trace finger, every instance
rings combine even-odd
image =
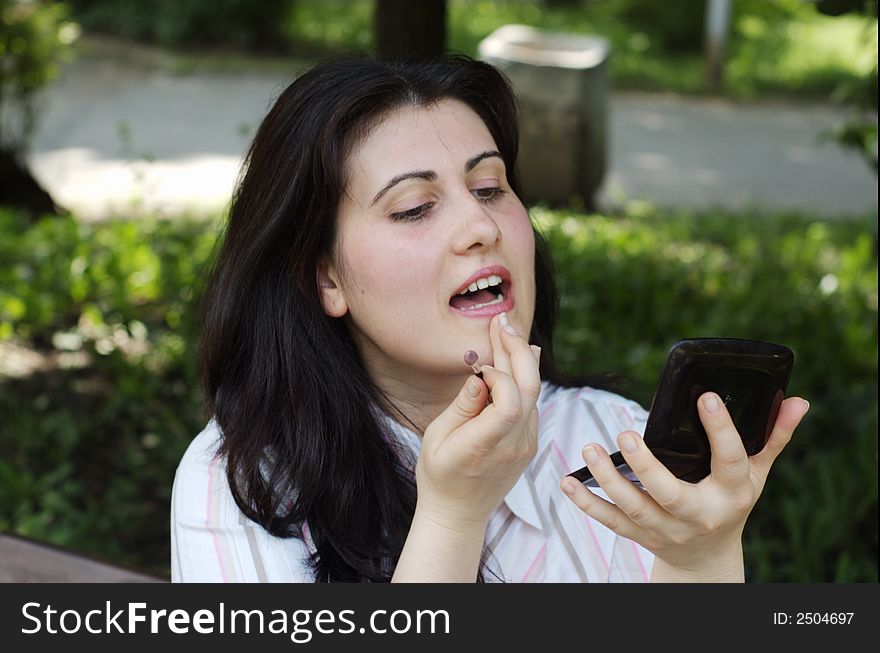
[[[475,375],[470,375],[452,402],[434,421],[431,426],[436,425],[437,431],[444,434],[451,433],[481,413],[485,407],[489,396],[489,388],[486,383]]]
[[[537,408],[532,410],[532,411],[529,417],[529,425],[528,432],[530,440],[536,445],[537,445],[539,429],[539,416]]]
[[[618,507],[587,489],[583,484],[570,477],[564,477],[561,482],[561,488],[571,501],[586,514],[616,533],[634,541],[639,541],[644,532]]]
[[[650,530],[656,527],[663,519],[668,517],[646,492],[641,491],[636,485],[622,475],[615,467],[606,451],[600,446],[596,444],[590,444],[583,448],[583,456],[595,480],[602,488],[614,504],[620,509],[637,525]]]
[[[794,431],[800,423],[810,407],[809,402],[799,397],[791,397],[783,401],[771,433],[763,449],[750,459],[753,472],[757,480],[757,490],[760,492],[768,475],[772,464],[791,439]]]
[[[490,320],[489,327],[489,333],[493,359],[492,364],[495,368],[501,371],[512,375],[512,369],[509,355],[501,340],[501,334],[500,315],[494,317]]]
[[[534,345],[529,345],[530,349],[535,357],[536,364],[540,367],[541,347]]]
[[[541,381],[538,362],[533,351],[526,341],[515,330],[506,318],[503,312],[499,318],[501,323],[500,336],[503,346],[508,353],[512,370],[512,375],[520,391],[524,411],[530,412],[535,405],[540,394],[541,386]]]
[[[516,430],[521,421],[530,417],[523,411],[519,391],[516,384],[511,376],[489,365],[485,365],[480,369],[483,373],[483,379],[491,392],[492,402],[473,420],[477,428],[473,431],[479,434],[480,445],[484,447],[494,447],[508,435]],[[472,436],[469,431],[468,437]]]
[[[638,478],[644,488],[661,508],[676,517],[687,520],[697,516],[699,509],[699,505],[693,492],[689,492],[690,485],[675,477],[653,454],[638,434],[632,431],[625,431],[618,436],[618,445],[623,456],[629,466]]]
[[[749,460],[740,436],[726,408],[718,395],[712,391],[701,395],[698,401],[698,411],[708,437],[711,453],[710,467],[713,478],[727,488],[739,487],[749,478],[750,468]]]

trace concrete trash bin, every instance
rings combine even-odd
[[[523,25],[504,25],[479,43],[479,58],[500,69],[510,79],[518,100],[520,116],[520,145],[518,165],[526,202],[544,201],[552,205],[565,204],[577,197],[589,208],[593,208],[594,196],[606,172],[607,145],[608,65],[611,45],[605,38],[547,31]]]

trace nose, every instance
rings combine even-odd
[[[496,219],[492,214],[478,199],[468,192],[467,199],[463,198],[458,207],[454,209],[459,218],[453,222],[453,239],[455,252],[462,254],[474,249],[494,246],[501,238],[501,230]]]

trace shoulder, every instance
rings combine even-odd
[[[222,438],[222,432],[216,421],[212,419],[205,427],[190,443],[181,459],[178,468],[205,467],[214,464]]]
[[[225,460],[218,452],[222,439],[222,433],[218,424],[213,419],[192,441],[185,452],[176,470],[172,496],[172,502],[177,518],[184,521],[209,519],[214,522],[228,520],[237,523],[239,511],[233,500],[226,476]]]
[[[176,470],[171,503],[171,573],[173,581],[226,582],[259,581],[310,582],[315,580],[310,565],[311,550],[304,540],[296,538],[282,538],[274,536],[258,524],[248,519],[237,506],[228,482],[226,459],[218,453],[223,432],[213,419],[190,443]]]

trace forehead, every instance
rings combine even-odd
[[[462,168],[467,159],[483,151],[498,149],[484,121],[469,107],[459,100],[446,99],[426,106],[400,106],[385,115],[353,151],[347,160],[347,170],[352,187],[361,183],[377,183],[397,174],[414,170],[438,170],[448,164]]]

